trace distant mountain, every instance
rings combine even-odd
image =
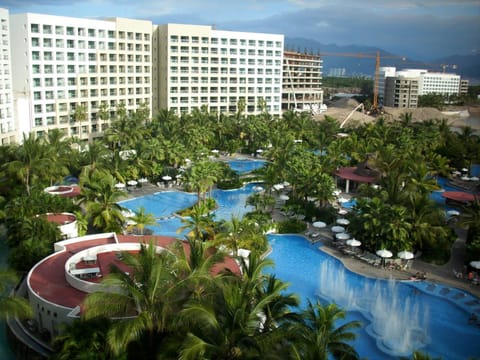
[[[303,38],[286,38],[285,39],[285,48],[288,50],[318,54],[325,53],[323,60],[323,72],[324,76],[328,76],[336,69],[345,69],[345,76],[364,76],[373,78],[375,67],[375,54],[380,51],[380,66],[395,66],[400,69],[409,68],[423,68],[438,71],[443,71],[442,65],[449,65],[444,69],[448,72],[453,72],[474,82],[478,82],[480,78],[480,55],[455,56],[439,59],[434,59],[430,62],[417,61],[406,57],[402,54],[393,54],[379,48],[366,46],[350,45],[323,44],[315,40]],[[342,55],[333,55],[330,53],[337,53]],[[366,54],[371,57],[361,57]],[[452,65],[457,65],[454,69]]]

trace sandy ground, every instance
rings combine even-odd
[[[449,112],[457,111],[459,114],[446,114],[434,108],[425,108],[409,109],[385,107],[383,116],[389,121],[394,121],[399,119],[404,113],[412,113],[412,117],[414,121],[422,121],[434,119],[446,119],[451,127],[462,127],[467,125],[471,127],[475,130],[480,130],[480,122],[474,123],[467,121],[466,111],[471,115],[480,118],[480,108],[457,108],[445,109]],[[328,106],[328,110],[316,116],[317,119],[322,119],[326,116],[332,117],[341,123],[346,119],[355,107],[360,104],[354,99],[340,99]],[[365,114],[361,111],[355,111],[345,125],[349,126],[375,121],[376,117]],[[463,116],[459,113],[463,111]]]

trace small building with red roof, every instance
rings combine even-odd
[[[71,213],[47,213],[46,216],[47,221],[55,223],[58,227],[62,234],[63,238],[67,239],[70,238],[74,238],[78,237],[77,219],[75,215]]]
[[[80,317],[82,304],[88,294],[100,290],[102,278],[110,273],[111,265],[115,265],[120,269],[126,272],[132,271],[122,261],[121,252],[139,252],[142,244],[152,241],[158,247],[158,251],[164,250],[177,241],[181,241],[174,237],[153,235],[143,236],[123,235],[112,233],[103,233],[65,240],[55,243],[53,253],[36,264],[27,275],[26,283],[29,301],[34,310],[36,325],[41,331],[47,331],[53,336],[60,334],[62,325]],[[217,265],[211,270],[214,275],[227,270],[234,273],[240,274],[240,268],[238,264],[233,258],[225,257],[223,263]],[[188,247],[188,243],[183,242],[183,247]]]

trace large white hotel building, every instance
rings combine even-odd
[[[0,83],[0,142],[6,144],[21,141],[22,134],[33,133],[39,137],[52,129],[59,129],[66,136],[74,136],[84,140],[100,137],[121,104],[130,112],[145,104],[153,116],[161,109],[170,109],[178,113],[188,112],[204,106],[211,112],[237,112],[239,103],[246,114],[256,114],[266,110],[273,115],[281,115],[282,87],[283,35],[215,30],[212,26],[167,24],[155,25],[149,21],[119,18],[96,20],[27,13],[10,15],[6,9],[0,9],[1,30]],[[83,112],[86,116],[77,116]]]
[[[152,23],[148,21],[124,19],[117,18],[103,21],[26,13],[10,15],[10,29],[13,91],[15,102],[15,112],[19,134],[33,132],[37,135],[41,135],[49,129],[58,128],[67,136],[75,136],[81,139],[86,139],[100,135],[108,123],[101,120],[98,113],[103,104],[113,118],[118,105],[124,104],[127,110],[133,110],[146,103],[150,108],[152,92]],[[73,115],[77,106],[82,106],[87,115],[85,119],[76,119]]]
[[[253,114],[266,110],[272,114],[281,114],[282,68],[284,35],[226,31],[217,30],[209,26],[168,24],[157,26],[154,33],[156,38],[157,51],[154,57],[154,64],[159,67],[154,73],[156,89],[154,91],[154,113],[159,109],[172,109],[178,113],[189,112],[193,109],[205,106],[212,112],[237,112],[240,99],[244,100],[246,113]]]

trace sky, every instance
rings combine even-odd
[[[177,23],[215,25],[217,29],[254,32],[277,33],[283,34],[288,38],[305,38],[315,40],[323,44],[356,45],[378,47],[394,54],[424,60],[430,60],[452,55],[465,55],[480,54],[480,0],[278,0],[0,0],[0,6],[9,9],[11,13],[21,13],[25,12],[89,18],[120,17],[151,20],[154,24]]]

